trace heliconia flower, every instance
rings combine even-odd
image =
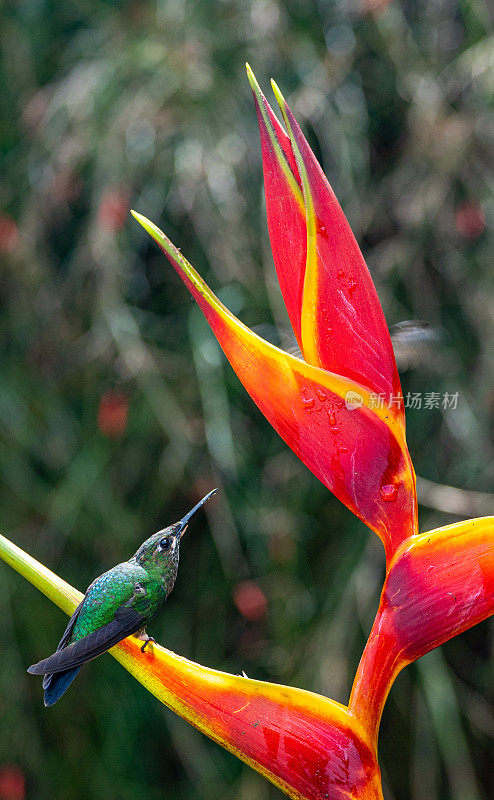
[[[303,360],[290,355],[259,338],[227,310],[164,233],[140,214],[132,212],[163,250],[199,304],[240,380],[268,420],[309,469],[383,540],[388,560],[403,540],[417,531],[417,510],[414,471],[406,444],[403,400],[390,337],[371,277],[346,219],[326,179],[277,87],[276,92],[288,130],[284,132],[248,68],[259,118],[264,168],[269,233],[280,284],[292,325],[303,354]],[[372,402],[378,396],[386,397],[386,403]]]
[[[376,746],[381,713],[394,679],[403,667],[494,613],[494,517],[461,522],[418,535],[414,469],[406,446],[403,398],[389,335],[370,275],[340,206],[278,88],[274,86],[286,128],[277,120],[248,67],[259,119],[270,239],[282,293],[303,358],[297,358],[261,339],[226,309],[164,233],[140,214],[132,212],[163,250],[201,308],[237,375],[264,415],[306,466],[382,539],[386,553],[386,577],[376,618],[356,674],[348,706],[303,690],[231,675],[187,661],[156,644],[141,653],[141,642],[130,636],[109,652],[163,703],[271,780],[294,800],[383,800]],[[0,556],[70,615],[83,595],[0,535]],[[240,612],[250,621],[263,619],[268,607],[262,589],[252,581],[236,585],[233,596]],[[374,402],[384,396],[389,402]]]

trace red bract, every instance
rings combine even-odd
[[[110,652],[161,701],[275,783],[295,800],[383,800],[376,750],[382,708],[396,675],[403,667],[494,612],[494,517],[467,521],[418,535],[415,474],[406,444],[403,399],[389,335],[372,280],[340,206],[278,88],[274,87],[287,130],[282,128],[248,68],[260,125],[269,233],[282,293],[303,358],[293,357],[258,337],[225,308],[179,251],[157,227],[139,214],[133,214],[160,246],[200,306],[234,370],[259,408],[295,453],[321,481],[383,540],[386,554],[386,577],[376,618],[358,668],[348,707],[306,691],[218,672],[187,661],[157,645],[142,654],[139,642],[130,637]],[[1,556],[70,614],[81,595],[1,536]],[[241,614],[251,620],[263,617],[267,600],[254,582],[237,585],[234,597]]]
[[[401,388],[389,334],[373,283],[355,238],[328,182],[277,86],[272,83],[286,124],[292,151],[298,168],[304,204],[298,206],[302,213],[305,233],[305,258],[301,282],[303,287],[299,302],[301,321],[301,347],[305,360],[312,364],[345,376],[377,393],[400,397]],[[278,266],[278,273],[286,273],[290,256],[286,251]],[[267,103],[250,72],[254,94],[259,96],[258,105]],[[262,139],[267,135],[264,115],[258,114]],[[396,417],[403,420],[403,399],[394,408]],[[268,216],[270,231],[275,227],[274,214]],[[285,222],[284,208],[281,204],[279,222]],[[271,138],[276,134],[273,128],[269,133]]]

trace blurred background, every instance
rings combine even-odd
[[[275,278],[265,220],[258,128],[244,64],[248,59],[270,98],[268,78],[275,75],[336,191],[369,264],[396,346],[404,393],[458,393],[456,408],[408,409],[408,442],[419,478],[420,530],[493,512],[494,443],[492,227],[494,61],[488,7],[482,0],[313,0],[136,0],[129,2],[94,0],[7,0],[1,5],[0,236],[0,530],[82,591],[96,575],[131,555],[146,536],[179,518],[206,490],[219,485],[221,492],[189,529],[174,595],[150,632],[168,648],[208,666],[311,689],[345,702],[378,602],[385,567],[381,544],[305,468],[270,428],[242,388],[184,286],[128,211],[131,206],[162,226],[235,314],[269,340],[290,346],[289,327]],[[19,576],[0,564],[0,800],[49,799],[275,800],[282,793],[167,710],[106,655],[86,668],[60,703],[45,711],[40,681],[26,675],[27,666],[52,652],[67,622],[63,614]],[[487,621],[403,671],[392,690],[381,725],[380,757],[387,800],[487,800],[494,796],[494,625]]]

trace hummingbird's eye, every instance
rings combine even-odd
[[[169,549],[171,545],[172,541],[171,542],[171,537],[165,537],[159,541],[159,548],[161,551],[165,551]]]

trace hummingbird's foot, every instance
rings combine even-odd
[[[137,638],[144,642],[140,651],[144,653],[149,642],[155,642],[155,639],[147,634],[144,627],[135,634],[136,638]]]
[[[156,640],[152,637],[147,636],[147,634],[146,633],[147,638],[144,642],[144,643],[141,647],[141,652],[144,653],[149,643],[152,642],[154,643]]]

